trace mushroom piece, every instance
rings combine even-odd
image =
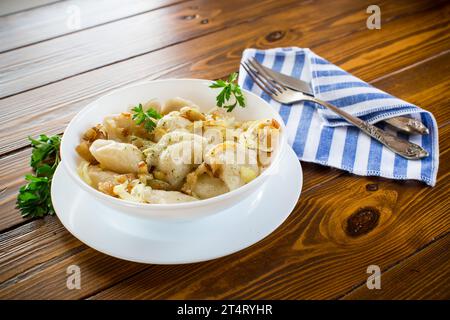
[[[132,137],[138,137],[146,139],[150,139],[151,135],[145,128],[142,124],[137,126],[136,122],[132,119],[132,114],[128,112],[121,112],[123,113],[111,115],[104,118],[103,125],[107,133],[109,139],[121,142],[130,142]]]
[[[166,190],[168,191],[172,189],[171,185],[167,182],[162,180],[156,179],[149,179],[147,183],[152,189],[161,190]]]
[[[79,145],[75,148],[78,154],[85,160],[92,164],[96,164],[98,163],[91,153],[90,153],[89,149],[91,145],[95,140],[102,139],[107,139],[107,134],[104,127],[100,123],[94,127],[89,128],[83,135],[83,139]]]
[[[94,156],[93,156],[89,150],[89,149],[91,145],[92,144],[87,141],[83,140],[75,149],[80,156],[85,160],[92,164],[94,164],[98,163]]]
[[[189,107],[184,107],[180,109],[180,115],[185,118],[193,122],[196,121],[202,121],[206,120],[206,118],[204,114],[200,112],[197,108]]]

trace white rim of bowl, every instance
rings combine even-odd
[[[287,142],[285,135],[286,130],[283,121],[279,121],[281,129],[280,143],[275,158],[271,163],[260,175],[250,182],[236,189],[220,195],[211,198],[188,202],[165,204],[160,204],[142,203],[116,198],[105,194],[99,191],[82,180],[76,172],[64,160],[64,133],[61,139],[61,161],[71,178],[79,184],[87,193],[92,193],[98,197],[103,199],[108,202],[112,202],[120,206],[124,206],[143,209],[151,207],[157,209],[170,209],[185,208],[185,209],[205,206],[209,204],[213,204],[229,198],[233,196],[237,193],[243,193],[274,170],[275,165],[279,163],[280,159],[284,153]],[[107,96],[115,94],[118,92],[133,87],[153,83],[173,81],[183,81],[204,82],[211,83],[211,80],[190,78],[185,78],[181,79],[166,79],[146,81],[135,84],[122,87],[115,90],[94,100],[77,113],[71,120],[65,130],[66,133],[83,114],[94,108],[97,101]],[[263,103],[268,105],[275,115],[281,118],[271,106],[267,102],[257,95],[245,89],[241,89],[245,94],[254,96]]]

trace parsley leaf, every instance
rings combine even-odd
[[[17,206],[20,210],[23,217],[42,217],[47,214],[52,215],[54,214],[54,209],[51,200],[50,194],[51,178],[47,177],[39,177],[32,175],[26,175],[25,178],[29,183],[19,189],[19,194],[17,198]]]
[[[59,161],[59,154],[60,140],[60,136],[56,135],[51,137],[45,135],[41,135],[36,139],[29,137],[28,138],[30,141],[33,148],[32,153],[30,164],[33,169],[36,170],[45,163]]]
[[[49,137],[45,135],[41,135],[36,139],[29,137],[33,150],[30,161],[30,166],[34,169],[35,175],[26,174],[25,178],[28,183],[20,188],[16,203],[17,208],[19,208],[23,217],[42,217],[47,214],[54,215],[54,209],[51,200],[51,183],[53,175],[60,161],[60,143],[61,137],[57,135]]]
[[[144,112],[142,104],[139,104],[139,105],[133,108],[132,111],[133,112],[132,119],[136,121],[134,122],[138,125],[139,125],[143,124],[145,129],[150,132],[156,127],[156,122],[153,120],[156,120],[162,118],[162,115],[158,113],[155,109],[151,108],[145,111]]]
[[[236,82],[238,75],[237,73],[232,73],[229,77],[227,81],[222,80],[218,80],[214,82],[210,85],[210,88],[223,88],[221,92],[217,95],[216,100],[217,106],[222,107],[227,109],[227,112],[231,112],[238,104],[241,107],[245,107],[245,99],[242,93],[240,86]],[[227,105],[223,105],[227,102],[232,98],[233,95],[235,102]]]

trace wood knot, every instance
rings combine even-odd
[[[206,19],[201,20],[201,24],[205,24],[209,23],[209,19],[206,18]]]
[[[186,15],[181,17],[181,19],[186,20],[191,20],[195,19],[199,17],[198,14],[193,14],[191,15]]]
[[[374,184],[376,183],[372,184],[367,184],[366,186],[366,190],[369,191],[377,191],[378,189],[378,184]]]
[[[378,223],[380,215],[379,211],[374,208],[361,208],[347,219],[347,224],[345,230],[347,234],[352,237],[357,237],[366,234],[375,228]]]
[[[278,41],[279,40],[285,36],[285,32],[283,31],[278,30],[270,33],[265,37],[267,41],[272,42]]]

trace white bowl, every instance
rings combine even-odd
[[[275,118],[281,125],[279,145],[273,157],[272,163],[256,178],[249,183],[237,189],[215,197],[203,200],[184,203],[168,204],[146,204],[133,202],[115,198],[98,191],[83,181],[77,173],[77,167],[81,159],[75,150],[80,141],[81,137],[86,130],[98,123],[102,123],[105,116],[126,111],[129,107],[155,98],[162,102],[166,100],[177,96],[193,101],[205,112],[215,106],[215,98],[218,93],[217,89],[208,88],[212,81],[196,79],[171,79],[147,82],[123,88],[110,93],[94,101],[80,111],[71,121],[66,129],[61,142],[61,156],[62,162],[70,176],[79,186],[105,204],[114,207],[123,213],[131,216],[155,220],[170,220],[187,221],[216,213],[225,208],[233,206],[256,191],[266,180],[270,175],[275,174],[282,155],[286,149],[285,127],[279,114],[265,101],[251,92],[243,90],[247,103],[245,109],[237,106],[232,113],[237,120],[252,120],[268,118]]]

